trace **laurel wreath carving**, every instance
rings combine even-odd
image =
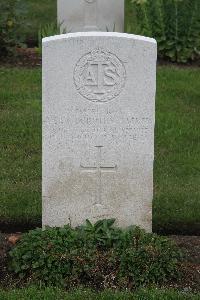
[[[85,98],[93,102],[107,102],[118,96],[121,92],[125,85],[126,77],[126,71],[124,65],[117,56],[102,48],[97,48],[86,54],[80,58],[75,67],[74,72],[74,81],[76,88],[81,95]],[[111,87],[104,92],[106,93],[101,94],[97,94],[89,87],[85,85],[85,79],[83,75],[84,71],[87,66],[89,62],[95,63],[102,62],[104,63],[107,62],[111,63],[115,68],[117,76],[116,77],[115,84]]]

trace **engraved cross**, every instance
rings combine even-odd
[[[102,158],[102,150],[103,146],[95,146],[97,149],[97,165],[92,167],[90,166],[80,166],[83,172],[92,172],[96,173],[98,178],[97,195],[97,200],[96,204],[101,204],[102,202],[102,173],[109,172],[116,172],[117,168],[117,165],[113,166],[104,166],[101,164]]]
[[[85,21],[84,31],[98,31],[97,22],[97,10],[98,0],[84,0],[85,4],[85,18],[84,23]]]

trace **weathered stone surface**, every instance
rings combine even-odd
[[[154,141],[154,124],[156,73],[156,43],[153,39],[132,35],[116,33],[89,32],[63,35],[43,39],[43,225],[60,226],[70,222],[74,226],[83,223],[87,218],[93,221],[105,218],[116,218],[118,225],[125,227],[132,224],[136,224],[150,231],[152,214]]]
[[[62,25],[61,30],[65,29],[69,32],[88,31],[111,31],[124,32],[124,0],[58,0],[57,5],[58,23]]]

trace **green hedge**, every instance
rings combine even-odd
[[[25,26],[23,20],[24,22],[25,11],[26,13],[25,5],[24,1],[20,0],[0,0],[0,57],[2,56],[6,56],[10,54],[13,55],[14,51],[13,51],[16,46],[19,46],[24,38],[22,31],[23,26]]]
[[[191,60],[198,60],[200,57],[200,0],[129,0],[127,3],[127,31],[130,33],[140,34],[146,36],[152,37],[156,39],[158,43],[158,53],[160,58],[168,59],[174,62],[186,63]]]

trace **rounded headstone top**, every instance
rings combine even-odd
[[[157,44],[156,40],[153,38],[151,38],[143,36],[131,34],[115,32],[101,32],[92,31],[88,32],[79,32],[64,34],[56,35],[48,37],[43,38],[41,42],[45,43],[53,41],[66,39],[75,38],[94,37],[112,37],[130,39],[147,42],[154,44]]]

